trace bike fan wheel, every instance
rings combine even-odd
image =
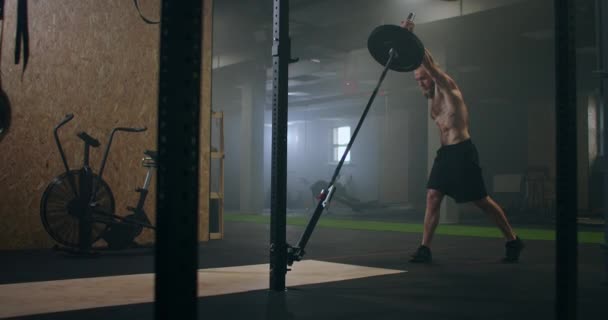
[[[41,218],[44,228],[56,242],[67,247],[74,248],[79,248],[79,215],[83,211],[77,205],[77,197],[80,179],[78,170],[72,170],[55,178],[47,187],[43,194],[41,201]],[[114,198],[110,188],[105,181],[101,180],[97,175],[94,175],[93,183],[96,191],[95,199],[97,204],[93,216],[93,222],[91,230],[91,243],[99,240],[107,228],[110,220],[107,215],[113,213],[115,207]],[[73,180],[73,187],[70,181]]]

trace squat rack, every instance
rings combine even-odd
[[[196,221],[199,143],[198,145],[200,78],[192,79],[192,74],[199,74],[201,60],[200,49],[202,10],[200,1],[193,0],[170,4],[170,0],[162,0],[159,90],[159,149],[158,192],[157,206],[160,221],[157,232],[156,273],[156,318],[167,318],[169,310],[178,307],[183,319],[196,319],[196,309],[197,225]],[[556,293],[556,319],[576,319],[577,293],[577,256],[576,219],[577,199],[571,195],[576,195],[576,73],[574,37],[574,0],[554,0],[556,45],[556,103],[557,147],[556,188],[557,192]],[[289,13],[288,0],[274,0],[273,67],[273,114],[271,210],[270,289],[284,292],[288,258],[286,239],[286,194],[287,92],[288,64],[292,62],[289,35]],[[173,204],[170,200],[184,195],[188,200],[181,209],[182,215],[168,214]],[[182,148],[187,141],[193,141],[188,146],[192,152],[189,157],[173,156],[172,148]],[[183,112],[171,109],[171,105],[185,105]],[[175,79],[186,80],[190,85],[184,86],[184,82]],[[184,125],[190,129],[184,132]],[[178,91],[181,95],[171,94]],[[184,61],[184,54],[189,59]],[[184,172],[190,173],[186,178]]]

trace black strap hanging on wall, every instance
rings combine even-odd
[[[27,0],[18,0],[17,17],[17,29],[15,51],[15,64],[19,64],[21,56],[21,46],[23,43],[23,73],[25,72],[29,58],[29,38],[27,8]]]
[[[142,13],[139,7],[139,1],[137,0],[133,0],[136,8],[139,14],[143,21],[144,21],[149,24],[158,24],[161,22],[159,21],[153,21],[146,18]]]
[[[6,134],[10,126],[11,118],[11,111],[10,102],[6,93],[3,91],[2,87],[1,78],[0,81],[0,141]],[[0,0],[0,28],[2,28],[0,31],[0,54],[1,52],[4,29],[4,0]]]

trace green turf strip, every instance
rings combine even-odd
[[[410,233],[421,233],[423,229],[422,224],[417,224],[405,223],[339,219],[322,217],[316,226],[331,228],[376,231],[386,231]],[[495,227],[471,226],[463,225],[441,225],[440,223],[435,234],[495,238],[501,238],[503,234]],[[555,240],[555,231],[546,229],[516,228],[517,234],[522,238],[528,240]],[[251,214],[227,214],[223,216],[226,221],[249,222],[268,224],[270,220],[269,216]],[[603,232],[578,232],[578,243],[604,243],[604,236]],[[308,218],[294,217],[287,217],[287,224],[295,226],[306,226],[308,223]]]

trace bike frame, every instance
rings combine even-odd
[[[96,204],[96,185],[94,182],[94,173],[90,165],[90,147],[100,147],[99,141],[90,136],[86,132],[81,132],[76,135],[83,140],[84,144],[83,162],[78,174],[79,176],[79,184],[78,189],[70,172],[70,168],[60,141],[58,134],[59,129],[69,122],[74,118],[74,114],[67,114],[63,120],[54,128],[54,138],[72,190],[74,194],[77,216],[79,224],[79,250],[84,251],[90,251],[91,245],[91,241],[92,223],[95,223],[94,215],[103,215],[104,217],[117,219],[124,222],[124,218],[112,213],[103,212],[95,210]],[[99,174],[97,178],[101,180],[115,133],[119,131],[132,132],[142,132],[147,130],[147,128],[134,128],[116,127],[111,132],[104,153]],[[139,209],[143,208],[143,203],[147,194],[147,186],[145,186],[145,192],[142,192],[138,206]],[[149,177],[147,177],[147,183],[149,186]]]

